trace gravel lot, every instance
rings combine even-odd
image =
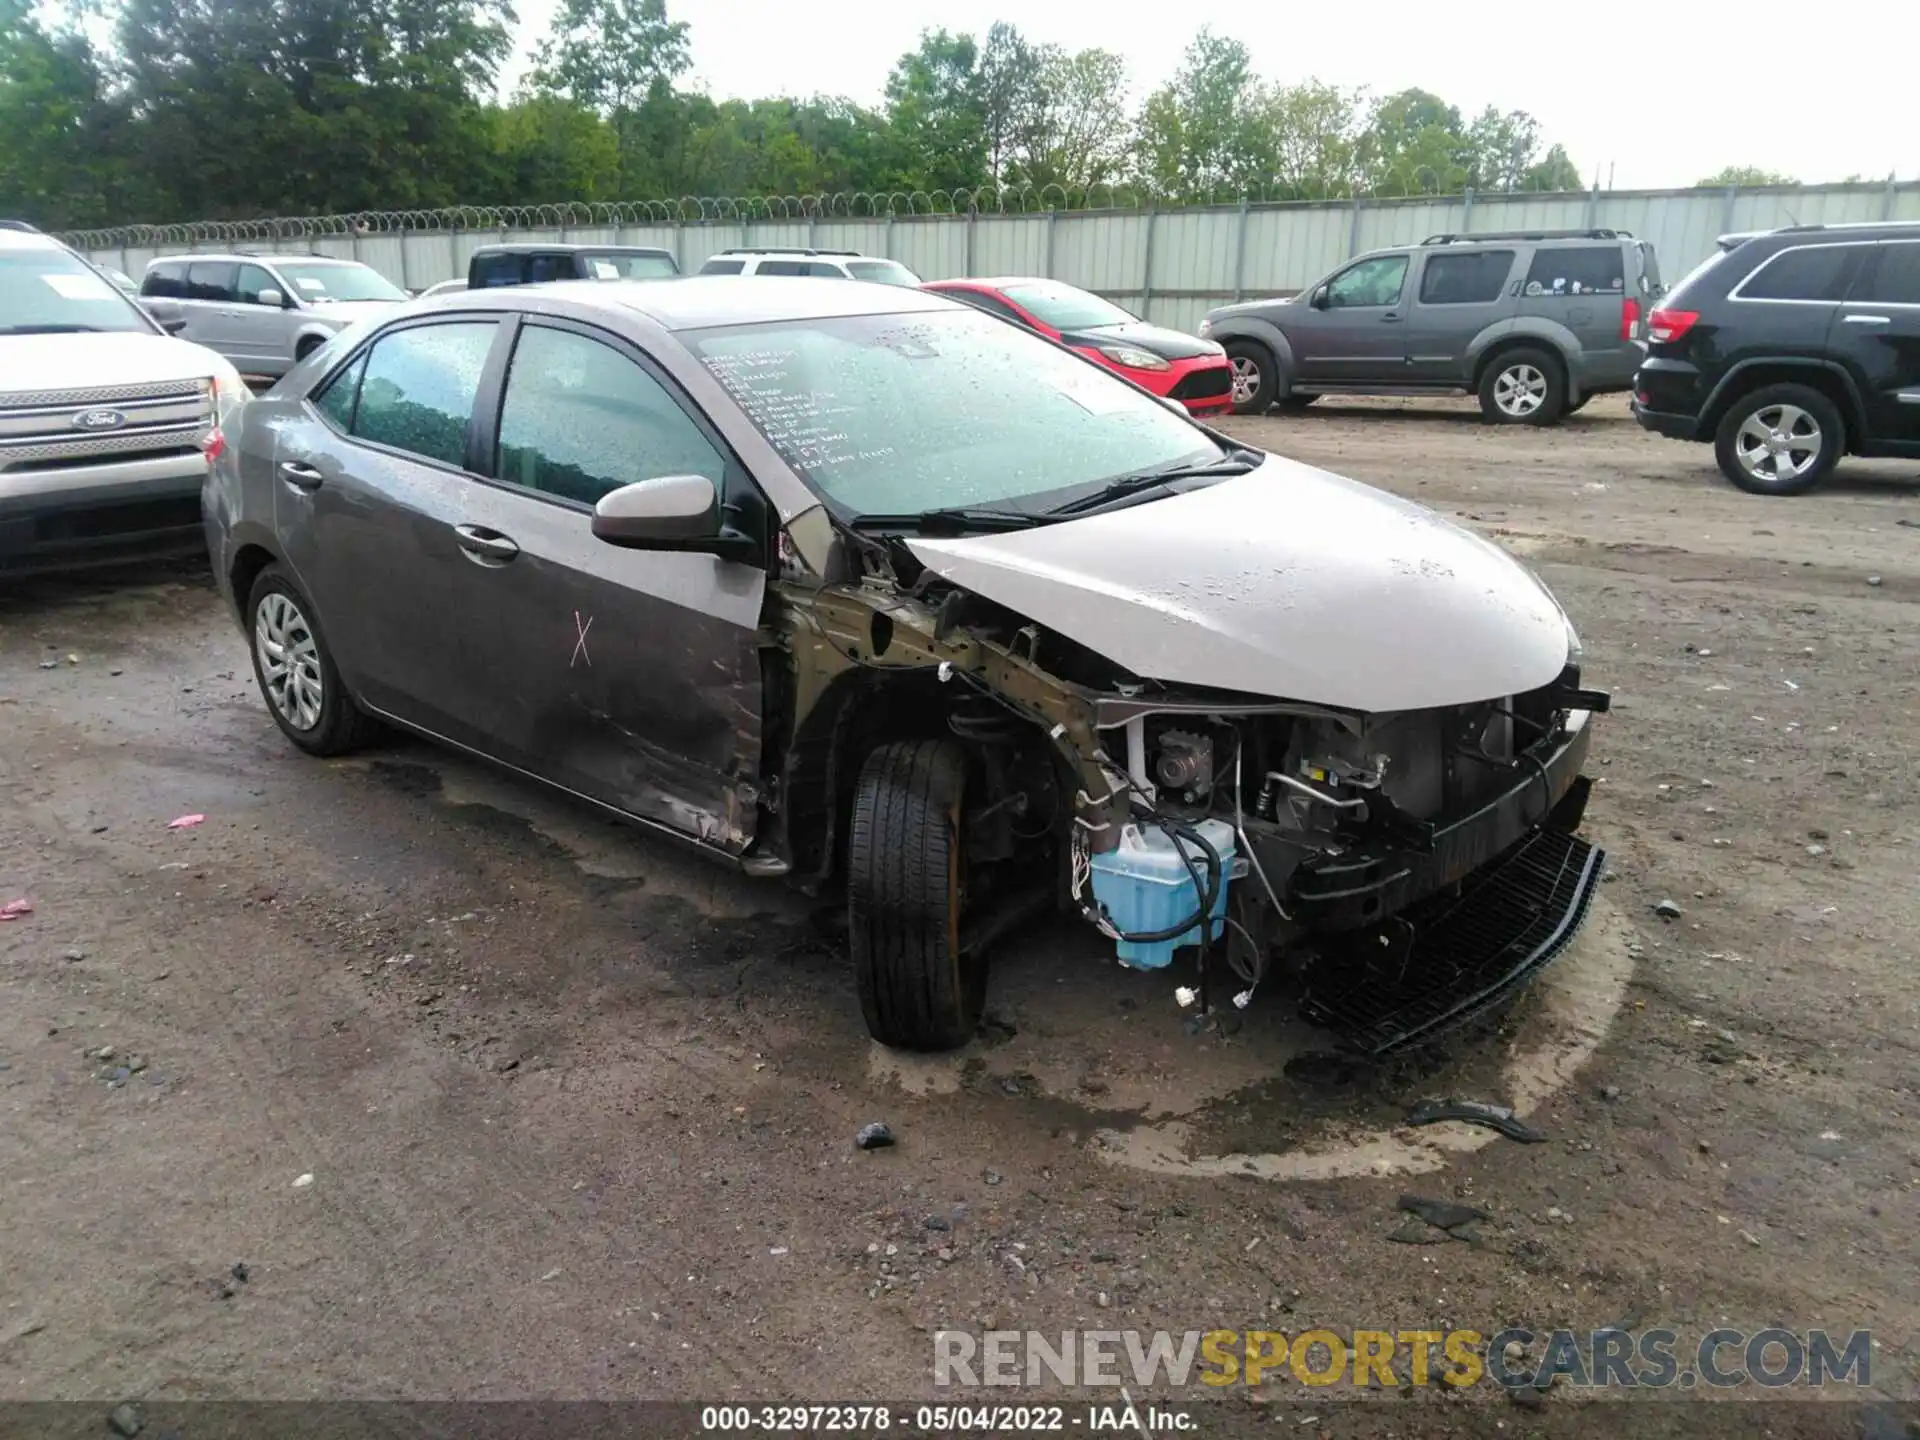
[[[1549,432],[1493,430],[1450,403],[1346,403],[1232,428],[1276,451],[1377,483],[1463,519],[1530,560],[1569,607],[1616,711],[1598,723],[1590,827],[1613,861],[1590,931],[1509,1016],[1418,1067],[1350,1078],[1280,1070],[1306,1044],[1282,994],[1263,995],[1236,1036],[1187,1035],[1165,979],[1116,972],[1092,936],[1067,926],[1022,939],[998,965],[987,1041],[959,1057],[901,1062],[866,1041],[845,960],[796,898],[617,827],[474,763],[404,740],[342,763],[300,758],[267,720],[237,631],[194,566],[16,584],[0,592],[0,770],[11,820],[0,835],[0,901],[31,896],[34,913],[0,927],[0,1375],[8,1398],[601,1397],[907,1399],[930,1395],[931,1328],[1408,1328],[1505,1324],[1872,1328],[1876,1396],[1920,1398],[1920,1107],[1915,959],[1920,957],[1920,469],[1855,461],[1814,497],[1759,501],[1723,484],[1707,450],[1648,438],[1610,401]],[[1315,1415],[1319,1434],[1519,1431],[1505,1398],[1427,1393],[1340,1406],[1287,1380],[1210,1410],[1216,1434]],[[1410,1101],[1452,1093],[1515,1101],[1551,1142],[1524,1147],[1475,1131],[1396,1127]],[[1405,1189],[1491,1210],[1484,1246],[1390,1244]],[[1772,1434],[1856,1434],[1837,1406],[1771,1406]],[[895,1149],[857,1153],[853,1133],[875,1118],[893,1126]],[[1677,1436],[1703,1427],[1688,1407],[1640,1420]]]

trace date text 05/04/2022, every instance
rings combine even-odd
[[[909,1434],[1065,1433],[1076,1432],[1087,1434],[1197,1433],[1198,1423],[1190,1408],[1123,1402],[1111,1403],[1002,1405],[986,1404],[940,1404],[718,1405],[701,1407],[698,1427],[703,1434],[845,1434],[902,1431]]]

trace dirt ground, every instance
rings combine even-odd
[[[1232,428],[1272,450],[1376,483],[1462,519],[1528,559],[1569,608],[1615,711],[1597,722],[1589,828],[1612,860],[1589,930],[1512,1013],[1420,1063],[1356,1076],[1282,1068],[1311,1045],[1277,985],[1230,1036],[1187,1032],[1168,977],[1119,972],[1090,933],[1065,925],[1022,938],[998,959],[984,1039],[961,1056],[903,1062],[868,1044],[844,956],[779,885],[744,879],[468,761],[407,740],[333,764],[297,756],[267,720],[239,633],[194,565],[15,583],[0,591],[0,902],[28,896],[34,912],[0,928],[0,1399],[411,1398],[919,1399],[931,1396],[932,1330],[1656,1326],[1873,1330],[1871,1400],[1920,1399],[1920,1105],[1915,967],[1920,958],[1920,467],[1855,462],[1813,497],[1761,501],[1725,485],[1706,450],[1647,437],[1611,402],[1544,433],[1483,428],[1463,404],[1343,403]],[[1526,1433],[1588,1406],[1561,1390],[1524,1414],[1496,1392],[1382,1391],[1353,1404],[1286,1378],[1206,1408],[1207,1433]],[[1526,1146],[1463,1127],[1404,1128],[1410,1102],[1449,1093],[1513,1102],[1550,1141]],[[1484,1244],[1393,1244],[1406,1190],[1485,1208]],[[1826,1404],[1770,1404],[1739,1423],[1775,1434],[1868,1434],[1879,1421]],[[1638,1406],[1636,1427],[1698,1434],[1701,1406]],[[874,1119],[893,1127],[894,1149],[857,1152],[853,1134]]]

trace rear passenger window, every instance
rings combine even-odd
[[[1420,300],[1422,304],[1438,305],[1492,302],[1502,294],[1515,254],[1511,249],[1457,254],[1437,253],[1428,255],[1420,284]]]
[[[1864,246],[1830,245],[1792,248],[1777,253],[1746,278],[1733,292],[1737,298],[1749,300],[1805,301],[1838,301],[1845,298],[1859,257],[1872,247]]]
[[[470,288],[489,288],[519,284],[521,277],[521,257],[517,254],[510,253],[482,257],[473,264],[470,279]]]
[[[1878,245],[1876,269],[1863,286],[1856,289],[1854,298],[1872,303],[1902,305],[1920,305],[1920,241]]]
[[[186,268],[184,264],[157,264],[150,269],[143,278],[141,293],[144,297],[181,299],[186,297]]]
[[[742,272],[744,262],[737,259],[710,259],[702,265],[700,273],[706,275],[738,274]]]
[[[1603,247],[1542,248],[1536,252],[1527,277],[1524,293],[1530,297],[1602,294],[1623,295],[1625,286],[1623,254],[1620,245]]]
[[[352,433],[355,409],[362,375],[367,362],[364,353],[333,379],[312,401],[318,410],[342,432]]]
[[[805,273],[811,276],[826,278],[847,278],[846,273],[835,264],[823,262],[812,262],[807,267]]]
[[[808,264],[801,261],[769,260],[760,263],[755,273],[761,275],[790,276],[802,276],[808,274]]]
[[[502,403],[496,472],[500,480],[589,506],[609,491],[641,479],[700,473],[721,486],[726,468],[719,452],[661,384],[630,358],[586,336],[539,326],[527,326],[516,343]]]
[[[187,274],[187,298],[192,300],[231,303],[235,301],[235,291],[237,266],[231,263],[205,262],[190,264]]]
[[[452,466],[464,467],[468,426],[482,371],[497,328],[495,322],[464,322],[418,326],[390,332],[375,342],[366,361],[350,431],[357,437]]]

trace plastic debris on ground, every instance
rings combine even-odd
[[[194,813],[180,816],[169,822],[167,828],[171,830],[185,829],[200,825],[207,817],[203,814]]]
[[[24,917],[33,913],[35,904],[27,898],[19,898],[0,906],[0,922],[9,921]]]

